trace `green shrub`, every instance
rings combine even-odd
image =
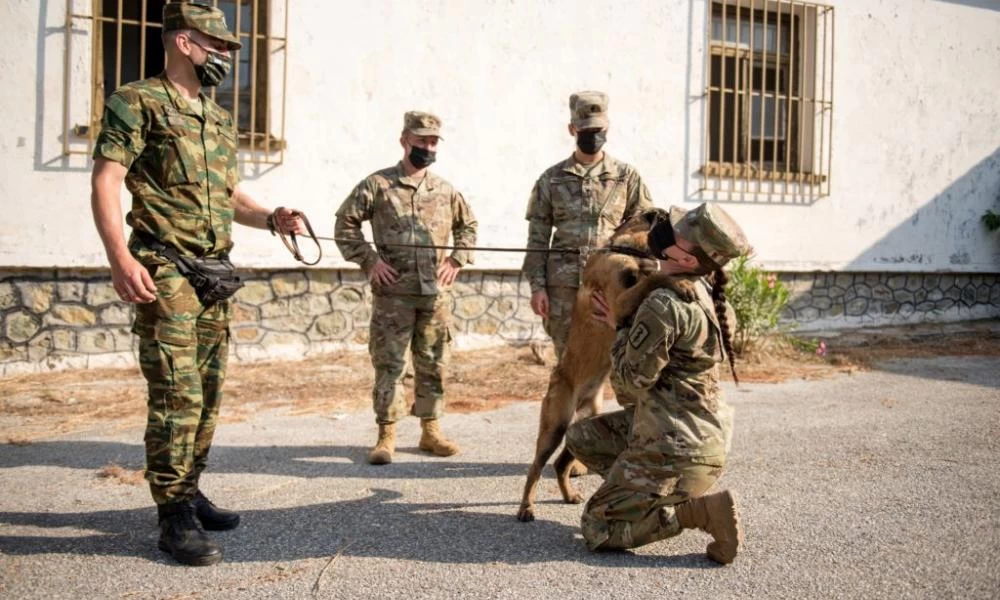
[[[744,354],[755,349],[767,335],[778,332],[780,328],[779,321],[782,312],[789,300],[790,292],[774,273],[766,273],[758,267],[751,265],[747,256],[743,256],[733,261],[732,266],[728,272],[729,282],[726,288],[726,295],[736,314],[737,322],[733,343],[736,354]]]

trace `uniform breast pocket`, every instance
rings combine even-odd
[[[553,222],[557,224],[579,219],[583,211],[581,181],[577,178],[552,178],[550,184],[550,193]]]
[[[215,137],[217,144],[215,155],[211,157],[210,168],[219,172],[223,177],[230,195],[234,192],[239,180],[238,171],[238,144],[236,131],[229,122],[215,122]]]
[[[601,180],[602,188],[601,220],[600,224],[602,232],[610,233],[620,224],[625,213],[627,201],[625,185],[616,179],[605,179]]]
[[[200,149],[200,137],[192,133],[183,117],[177,115],[164,117],[152,123],[147,144],[151,148],[153,163],[150,167],[163,188],[172,186],[199,182],[199,159],[202,153]]]

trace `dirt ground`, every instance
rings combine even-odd
[[[0,428],[4,433],[0,442],[23,444],[96,426],[112,430],[143,426],[145,418],[145,384],[137,368],[72,371],[26,375],[0,380]],[[369,410],[372,369],[366,353],[345,352],[292,362],[232,364],[225,384],[226,398],[222,413],[222,422],[244,421],[257,412],[277,410],[287,414],[330,414]],[[815,379],[867,369],[882,360],[913,357],[971,355],[1000,356],[1000,334],[993,330],[933,336],[896,334],[828,342],[825,356],[804,352],[781,340],[767,344],[759,351],[736,362],[740,382],[774,383],[794,378]],[[553,359],[550,347],[503,347],[453,353],[447,381],[448,411],[465,412],[493,409],[509,402],[541,400]],[[731,379],[728,368],[721,369],[723,379]]]

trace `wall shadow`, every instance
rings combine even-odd
[[[1000,371],[996,368],[1000,361],[996,356],[943,356],[930,359],[894,359],[881,361],[874,366],[876,370],[892,374],[932,380],[960,382],[989,389],[1000,390]]]
[[[979,272],[1000,272],[1000,236],[989,233],[980,220],[987,209],[995,209],[1000,198],[1000,147],[998,147],[919,208],[909,217],[869,247],[861,251],[849,266],[872,271],[873,265],[884,265],[898,271],[901,266],[911,266],[918,270],[927,270],[927,265],[946,261],[952,268],[967,271],[972,259],[971,253],[976,246],[992,245],[991,264],[983,265]],[[939,236],[942,229],[947,230],[947,238],[952,249],[947,257],[935,255],[933,249],[926,249],[927,243]],[[870,220],[885,216],[888,206],[883,205],[881,216],[871,212],[867,215],[853,216],[857,228],[865,227]],[[913,200],[904,196],[901,201]],[[894,248],[906,248],[901,251]]]
[[[1000,12],[1000,3],[995,0],[936,0],[939,2],[962,5],[975,8]]]

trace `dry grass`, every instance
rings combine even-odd
[[[103,432],[144,426],[146,386],[138,369],[104,369],[27,375],[0,380],[0,423],[9,444],[24,445],[42,439],[99,426]],[[367,354],[346,352],[289,362],[232,364],[225,384],[226,396],[221,418],[223,423],[249,419],[261,411],[280,411],[290,415],[324,414],[370,410],[370,392],[373,380],[372,368]],[[816,379],[868,369],[886,359],[977,355],[1000,356],[1000,337],[990,333],[972,333],[930,337],[910,336],[898,333],[881,337],[868,334],[859,340],[846,336],[828,341],[828,354],[824,357],[799,351],[787,342],[771,342],[760,351],[736,362],[741,382],[774,383],[790,379]],[[553,359],[551,348],[507,347],[455,352],[448,372],[448,411],[469,412],[493,409],[515,401],[538,401],[544,396]],[[729,369],[723,364],[722,377],[730,378]]]
[[[126,485],[139,486],[144,484],[144,473],[143,469],[131,470],[114,463],[111,463],[100,468],[97,472],[97,477],[109,480],[119,484]]]

